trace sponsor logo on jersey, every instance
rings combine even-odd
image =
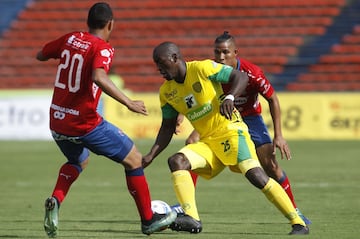
[[[70,45],[75,48],[82,50],[87,50],[89,48],[90,44],[90,42],[83,41],[80,39],[76,38],[76,36],[74,35],[72,35],[68,38],[67,43]]]
[[[212,111],[212,105],[209,103],[206,104],[202,106],[202,107],[195,110],[187,114],[187,118],[191,121],[194,121],[199,119],[206,115]]]
[[[56,111],[59,112],[61,112],[74,115],[78,116],[79,115],[79,111],[77,110],[64,107],[59,106],[54,104],[51,104],[51,108]]]
[[[165,93],[164,95],[168,100],[172,100],[176,97],[177,91],[175,88],[174,90],[173,90],[169,93]]]
[[[189,109],[197,105],[197,103],[193,94],[189,94],[191,95],[186,96],[184,99],[188,109]]]
[[[247,97],[237,97],[236,99],[235,97],[234,104],[235,105],[241,105],[246,103],[247,101]]]

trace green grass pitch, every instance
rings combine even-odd
[[[278,160],[289,176],[297,204],[304,214],[314,222],[310,227],[310,235],[306,238],[317,239],[333,238],[350,239],[359,238],[360,208],[360,141],[289,141],[293,156],[291,161]],[[59,167],[64,163],[64,159],[53,142],[41,141],[12,142],[0,141],[0,238],[47,238],[43,228],[44,201],[52,191]],[[147,238],[141,233],[139,220],[134,203],[127,190],[122,166],[102,157],[92,155],[90,164],[71,189],[60,210],[59,238],[100,238]],[[174,232],[167,230],[151,235],[151,238],[168,239],[186,238],[207,239],[230,239],[234,238],[251,239],[263,238],[268,239],[290,238],[287,234],[291,229],[286,219],[269,203],[261,192],[250,185],[242,175],[232,173],[226,168],[222,174],[210,181],[199,178],[196,197],[200,214],[203,224],[203,232],[196,235]],[[182,146],[184,140],[174,140],[168,148],[145,170],[153,199],[160,199],[172,204],[176,203],[175,195],[171,185],[170,174],[167,168],[167,157]],[[136,144],[142,153],[146,153],[152,144],[153,140],[137,140]]]

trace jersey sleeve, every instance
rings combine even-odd
[[[263,96],[264,98],[269,99],[272,95],[274,91],[274,89],[269,80],[268,80],[263,72],[260,67],[246,60],[243,59],[239,60],[241,61],[240,70],[245,72],[247,73],[249,77],[249,81],[252,86],[256,88],[257,92]]]
[[[161,109],[162,113],[162,117],[165,119],[170,119],[176,117],[177,117],[178,113],[171,105],[167,103],[163,96],[162,92],[162,88],[160,88],[160,94],[159,94]]]
[[[108,72],[111,66],[113,57],[114,55],[114,50],[110,45],[106,44],[101,44],[96,50],[93,62],[93,69],[99,68],[103,68],[106,72]]]
[[[257,81],[259,83],[258,86],[259,92],[264,98],[269,99],[272,95],[274,93],[274,89],[270,82],[269,81],[265,76],[262,77],[265,77],[261,79],[261,82]]]
[[[48,58],[52,58],[57,59],[61,57],[60,55],[62,50],[63,43],[67,36],[68,35],[64,35],[64,36],[50,42],[46,43],[47,44],[43,47],[42,52],[43,55]]]
[[[161,107],[162,114],[162,118],[167,119],[169,119],[177,117],[178,113],[171,105],[166,103],[166,104]]]
[[[228,83],[229,81],[230,76],[233,69],[231,66],[228,66],[223,64],[217,63],[213,61],[207,60],[208,61],[204,61],[204,65],[203,70],[205,73],[208,79],[210,79],[210,80],[222,83]]]
[[[269,99],[272,95],[274,91],[274,89],[270,82],[261,70],[257,71],[256,71],[251,74],[249,74],[249,78],[252,83],[256,85],[254,86],[258,89],[257,90],[264,98]],[[253,79],[250,79],[251,78]]]

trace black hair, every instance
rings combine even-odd
[[[103,29],[109,21],[113,20],[113,15],[111,7],[107,3],[103,2],[98,2],[93,5],[90,9],[88,15],[87,24],[90,29]]]
[[[224,31],[224,33],[220,35],[216,38],[214,43],[216,44],[224,42],[230,40],[235,43],[235,38],[231,35],[230,35],[228,31]]]

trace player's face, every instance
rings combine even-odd
[[[157,66],[158,70],[163,77],[164,78],[167,80],[172,80],[176,77],[177,73],[177,68],[173,61],[170,57],[165,57],[159,57],[155,62],[155,63]]]
[[[225,42],[215,44],[214,49],[214,54],[215,60],[216,62],[231,66],[235,68],[236,66],[236,60],[237,52],[233,44],[229,41],[225,41]]]

